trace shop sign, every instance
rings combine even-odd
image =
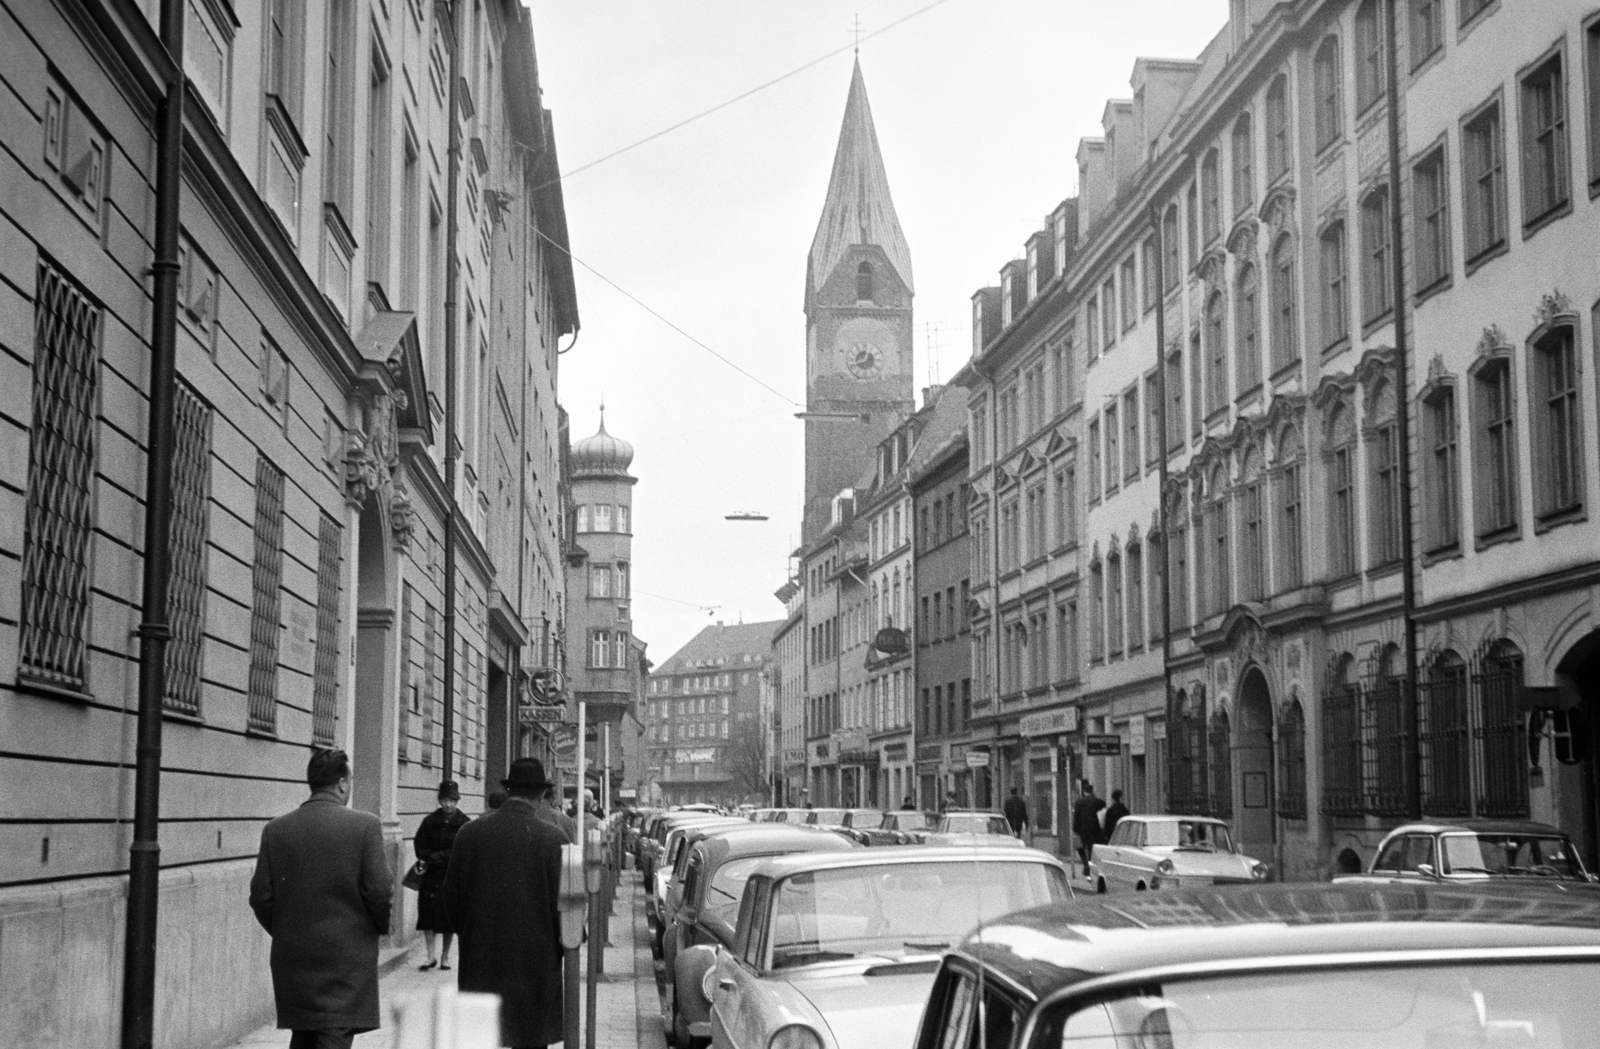
[[[1163,741],[1167,739],[1167,725],[1165,719],[1149,719],[1149,738],[1153,741]]]
[[[1086,737],[1086,754],[1091,757],[1098,756],[1120,756],[1122,741],[1120,735],[1110,734],[1091,734]]]
[[[559,724],[565,719],[566,711],[564,705],[548,706],[525,704],[518,707],[519,723],[524,725],[539,724]]]
[[[1078,708],[1073,705],[1052,710],[1026,714],[1020,720],[1020,732],[1022,736],[1035,738],[1076,731],[1078,727]]]
[[[885,744],[882,750],[882,757],[885,762],[896,763],[903,763],[907,761],[908,755],[908,744],[904,741],[898,741]]]
[[[679,748],[674,753],[674,763],[680,765],[706,763],[715,762],[715,748],[689,749]]]
[[[839,752],[862,751],[868,749],[867,735],[865,730],[861,728],[852,728],[837,730],[833,735],[833,741],[836,745]]]
[[[1141,714],[1130,719],[1129,726],[1130,735],[1129,740],[1131,756],[1143,756],[1146,752],[1146,718]]]
[[[874,648],[878,651],[889,655],[905,653],[909,648],[907,633],[897,628],[887,627],[878,631],[874,640]]]
[[[974,750],[968,750],[965,755],[965,762],[967,767],[971,769],[986,768],[989,766],[989,753],[986,751]]]
[[[942,744],[922,744],[917,746],[916,752],[917,762],[938,762],[943,760]]]

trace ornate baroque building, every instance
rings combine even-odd
[[[1102,791],[1121,786],[1136,809],[1210,813],[1230,819],[1243,846],[1290,878],[1318,877],[1365,862],[1385,830],[1410,815],[1534,817],[1564,824],[1596,859],[1594,608],[1595,389],[1581,380],[1600,290],[1587,259],[1600,222],[1581,182],[1600,169],[1600,84],[1581,58],[1600,48],[1600,31],[1584,5],[1566,1],[1511,9],[1488,0],[1421,0],[1400,4],[1392,53],[1380,0],[1233,1],[1230,22],[1195,61],[1139,60],[1131,99],[1107,103],[1100,136],[1080,142],[1076,217],[1056,213],[1000,283],[976,296],[971,406],[977,714],[1011,779],[1045,756]]]
[[[578,327],[551,115],[542,107],[529,13],[517,3],[196,3],[187,10],[170,608],[161,782],[157,1045],[225,1045],[271,1017],[267,937],[243,908],[262,824],[305,799],[304,770],[313,747],[343,747],[353,758],[353,804],[381,817],[397,885],[389,958],[410,940],[414,897],[398,890],[414,829],[444,776],[458,780],[471,812],[513,754],[542,746],[516,733],[514,707],[531,670],[561,662],[563,594],[557,341]],[[156,42],[153,4],[66,0],[0,6],[6,108],[0,356],[10,394],[0,412],[7,528],[0,554],[0,709],[9,741],[1,761],[0,980],[25,990],[0,1007],[0,1043],[96,1047],[116,1044],[134,771],[150,362],[158,109],[171,59]],[[446,534],[454,534],[455,595],[446,601]],[[455,404],[446,404],[447,348],[454,350]],[[458,113],[460,150],[450,151],[450,113]],[[458,451],[452,492],[446,450]]]

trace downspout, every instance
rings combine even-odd
[[[1395,349],[1395,379],[1398,392],[1396,419],[1400,474],[1400,535],[1403,564],[1402,609],[1405,639],[1406,698],[1411,707],[1411,745],[1409,749],[1408,809],[1412,819],[1421,816],[1420,773],[1420,706],[1418,700],[1418,666],[1416,609],[1416,563],[1412,514],[1412,469],[1404,265],[1399,107],[1400,89],[1397,73],[1397,34],[1395,0],[1385,0],[1387,43],[1385,50],[1389,91],[1387,122],[1389,160],[1392,285]]]
[[[183,31],[186,7],[178,0],[161,0],[160,38],[172,67],[157,119],[156,208],[145,516],[138,703],[133,840],[130,846],[128,895],[126,907],[121,1040],[122,1049],[150,1049],[153,1043],[160,861],[159,810],[164,695],[166,690],[165,653],[172,634],[169,618],[170,532],[174,446],[175,344],[176,340],[184,99]]]
[[[458,512],[457,467],[459,448],[456,438],[458,286],[459,282],[458,241],[458,202],[461,154],[460,93],[462,32],[461,17],[465,4],[460,0],[452,0],[450,7],[452,38],[449,72],[448,111],[449,126],[447,175],[446,282],[444,305],[445,408],[444,433],[444,481],[447,494],[446,520],[444,532],[444,627],[443,688],[445,701],[442,726],[441,780],[452,779],[454,735],[456,604],[456,520]]]
[[[994,371],[985,374],[976,357],[971,360],[972,369],[987,383],[989,433],[987,442],[991,458],[987,468],[989,475],[990,507],[988,517],[991,528],[990,564],[993,606],[990,616],[991,633],[994,644],[994,660],[991,667],[992,676],[996,684],[993,699],[995,719],[992,723],[996,740],[999,735],[1000,688],[999,679],[1003,655],[999,613],[1000,573],[998,515],[998,500],[996,488],[997,465],[1001,455],[998,445],[998,405],[995,395]],[[996,743],[991,745],[991,759],[988,771],[989,784],[992,792],[995,766],[999,748]]]
[[[519,620],[526,621],[529,612],[526,583],[528,536],[527,480],[529,471],[527,450],[529,425],[528,409],[527,328],[528,303],[520,296],[522,309],[523,353],[519,362],[519,416],[521,423],[518,439],[519,494],[518,499],[517,595],[516,604]],[[513,686],[507,698],[506,727],[503,755],[508,772],[510,762],[520,749],[520,725],[515,718],[520,699]],[[521,239],[521,257],[524,268],[531,266],[529,224],[521,221],[517,226]],[[520,649],[514,654],[515,670],[510,679],[514,683],[522,680],[523,662]],[[525,157],[520,165],[525,185],[533,180],[532,164]]]
[[[1161,566],[1162,674],[1164,693],[1165,724],[1170,738],[1174,717],[1171,660],[1171,635],[1172,625],[1170,579],[1172,537],[1168,519],[1167,489],[1170,478],[1171,444],[1169,440],[1168,393],[1166,386],[1166,326],[1165,321],[1167,293],[1164,269],[1165,249],[1160,205],[1153,201],[1149,207],[1155,242],[1155,280],[1159,301],[1156,313],[1158,422],[1160,449],[1158,483],[1158,512],[1161,531],[1161,555],[1164,562]],[[1170,759],[1172,743],[1169,737],[1166,756],[1168,784],[1172,783]]]

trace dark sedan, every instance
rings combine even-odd
[[[1551,881],[1525,884],[1293,885],[1183,890],[1080,901],[1011,914],[980,930],[945,957],[924,1011],[914,1049],[987,1046],[993,1049],[1280,1049],[1496,1047],[1596,1046],[1600,1012],[1600,892],[1591,886]]]

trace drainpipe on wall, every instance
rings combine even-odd
[[[993,606],[990,613],[990,624],[994,645],[994,661],[992,665],[992,675],[996,684],[993,698],[994,730],[998,740],[1000,699],[999,677],[1003,652],[999,617],[1000,561],[999,556],[998,505],[996,482],[1000,452],[998,445],[998,406],[995,394],[994,372],[985,373],[976,357],[971,362],[973,369],[987,384],[988,423],[990,432],[987,441],[990,459],[988,464],[990,499],[988,518],[991,529],[990,569]],[[998,743],[992,745],[991,761],[987,774],[991,790],[993,789],[993,774],[998,748]],[[976,797],[969,801],[976,806]],[[974,772],[972,779],[976,781],[978,775]]]
[[[166,649],[172,634],[169,620],[170,530],[174,444],[175,345],[176,341],[184,97],[183,32],[186,7],[178,0],[163,0],[160,11],[160,38],[172,67],[157,120],[155,256],[153,262],[153,297],[142,597],[133,840],[130,847],[128,896],[126,904],[121,1049],[150,1049],[153,1043],[160,860],[159,807]]]
[[[1415,615],[1417,570],[1412,519],[1412,469],[1404,265],[1399,106],[1400,87],[1397,74],[1396,0],[1385,0],[1387,42],[1385,53],[1389,91],[1387,118],[1389,162],[1392,277],[1397,401],[1396,423],[1400,473],[1400,535],[1403,564],[1402,614],[1405,639],[1406,694],[1411,706],[1412,745],[1409,750],[1408,809],[1413,819],[1421,815],[1420,776],[1420,705],[1418,701],[1417,627]]]
[[[1171,634],[1172,626],[1170,580],[1170,549],[1171,537],[1168,518],[1166,493],[1170,477],[1170,454],[1168,407],[1168,392],[1166,386],[1166,290],[1164,268],[1165,246],[1163,240],[1162,210],[1158,202],[1151,201],[1150,214],[1155,243],[1155,285],[1160,299],[1156,313],[1157,366],[1158,419],[1160,448],[1158,482],[1158,512],[1161,531],[1161,555],[1165,563],[1161,564],[1162,670],[1164,693],[1165,724],[1169,738],[1164,762],[1167,766],[1169,789],[1172,781],[1170,762],[1172,743],[1170,737],[1174,719],[1171,661]]]
[[[446,521],[444,530],[443,703],[441,780],[452,779],[454,732],[456,608],[456,521],[458,506],[456,483],[459,446],[456,438],[458,285],[460,280],[457,247],[458,236],[458,193],[461,157],[460,94],[462,31],[461,16],[465,6],[462,0],[451,0],[450,9],[452,39],[449,70],[448,113],[449,126],[447,163],[446,282],[444,305],[444,355],[445,361],[444,482],[447,493]]]

